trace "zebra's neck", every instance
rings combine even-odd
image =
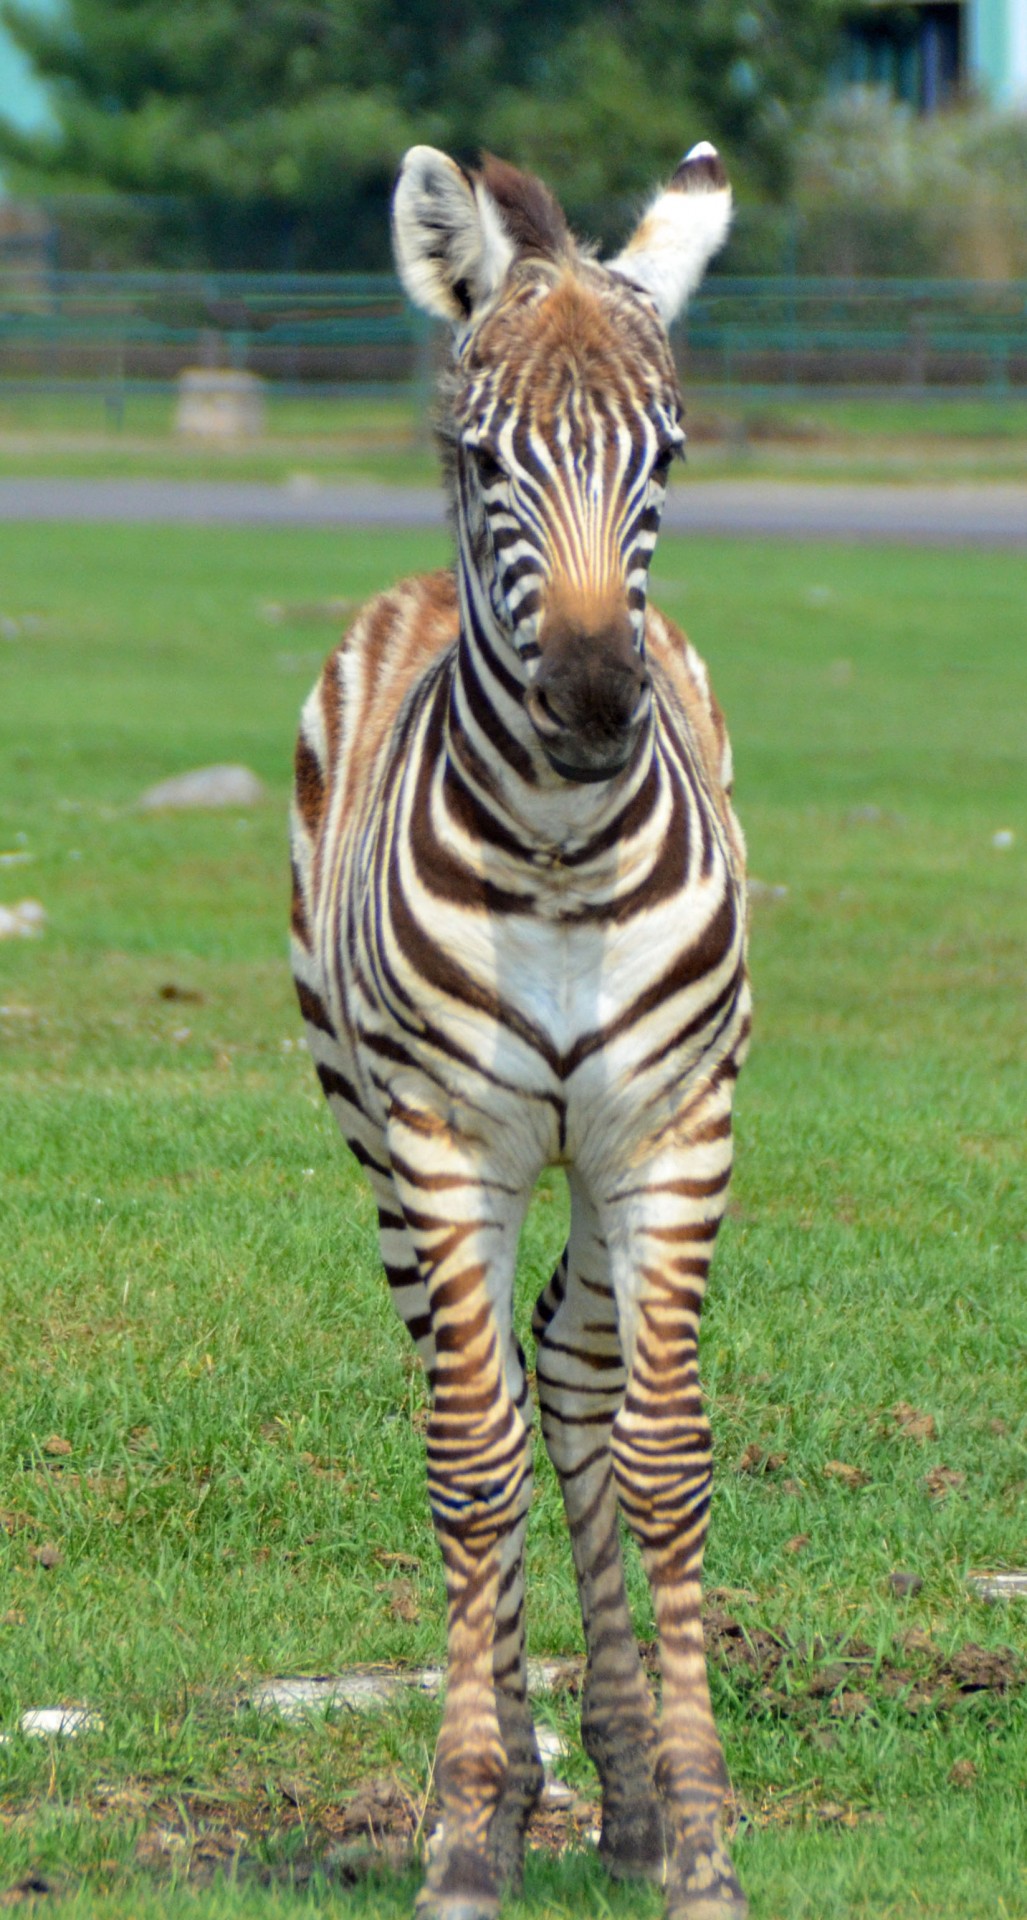
[[[457,560],[460,632],[449,693],[445,749],[461,780],[473,789],[476,799],[519,840],[528,858],[540,851],[576,851],[603,837],[612,822],[629,807],[650,774],[655,756],[655,726],[651,718],[625,770],[614,778],[583,784],[564,778],[549,765],[522,703],[529,676],[491,607],[488,593],[461,540]]]

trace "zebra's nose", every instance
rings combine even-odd
[[[597,633],[542,632],[542,662],[525,698],[526,709],[550,764],[570,779],[593,780],[608,778],[625,767],[651,706],[651,679],[644,660],[633,647],[630,626],[625,622]]]

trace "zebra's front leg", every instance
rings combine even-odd
[[[528,1695],[524,1605],[524,1549],[527,1517],[526,1512],[502,1543],[499,1588],[493,1646],[493,1672],[497,1717],[506,1760],[506,1777],[489,1829],[489,1847],[500,1886],[519,1890],[522,1881],[526,1830],[542,1791],[544,1777]],[[527,1420],[530,1396],[519,1347],[521,1386],[514,1402]]]
[[[426,1109],[394,1106],[388,1135],[395,1187],[426,1290],[434,1349],[433,1395],[426,1440],[429,1499],[446,1575],[448,1653],[446,1698],[436,1751],[435,1777],[442,1813],[441,1835],[416,1909],[423,1920],[495,1920],[503,1879],[518,1878],[524,1831],[543,1779],[527,1705],[523,1643],[523,1544],[532,1473],[526,1382],[511,1323],[511,1294],[518,1233],[529,1193],[489,1175],[476,1152]]]
[[[547,1449],[558,1475],[568,1520],[586,1642],[586,1665],[582,1701],[582,1741],[599,1774],[602,1793],[601,1858],[615,1877],[661,1879],[664,1861],[662,1821],[652,1773],[656,1731],[651,1691],[641,1664],[626,1595],[619,1532],[619,1515],[610,1437],[626,1383],[607,1249],[591,1202],[573,1173],[571,1240],[556,1273],[537,1303],[532,1327],[538,1342],[537,1377],[543,1432]]]
[[[667,1849],[667,1920],[743,1920],[748,1909],[721,1836],[720,1823],[728,1779],[710,1702],[703,1635],[700,1585],[712,1481],[710,1428],[702,1405],[698,1367],[699,1319],[712,1247],[723,1210],[730,1167],[730,1129],[725,1114],[707,1114],[690,1143],[662,1154],[622,1189],[604,1216],[612,1240],[622,1339],[630,1357],[626,1394],[613,1426],[612,1453],[621,1507],[641,1549],[653,1597],[660,1645],[662,1700],[655,1759],[655,1780],[663,1805]]]

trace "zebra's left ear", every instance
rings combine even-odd
[[[410,149],[404,157],[396,184],[392,210],[393,250],[399,275],[412,302],[435,316],[456,323],[467,319],[477,305],[498,287],[514,257],[515,247],[495,200],[480,177],[468,175],[453,159],[438,150],[422,145]]]
[[[668,328],[701,281],[708,262],[726,240],[732,216],[732,194],[722,162],[714,146],[703,141],[691,149],[679,165],[668,187],[657,196],[622,252],[608,264],[610,269],[642,288],[652,298]]]

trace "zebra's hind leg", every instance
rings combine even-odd
[[[569,1527],[587,1648],[582,1704],[582,1741],[599,1774],[602,1791],[601,1858],[614,1877],[661,1879],[664,1861],[662,1819],[652,1771],[656,1731],[651,1691],[641,1663],[628,1607],[619,1534],[618,1505],[610,1443],[613,1422],[623,1396],[625,1378],[606,1248],[590,1201],[572,1175],[572,1228],[568,1250],[536,1306],[533,1327],[538,1344],[537,1376],[543,1434],[561,1486]]]

